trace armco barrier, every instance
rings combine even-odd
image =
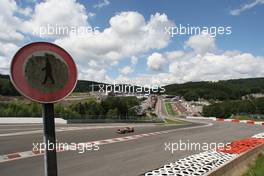
[[[43,123],[43,119],[39,117],[18,117],[20,118],[16,117],[0,117],[0,124],[41,124]],[[67,121],[61,118],[55,118],[55,123],[58,124],[66,124],[67,122]]]
[[[248,119],[247,124],[255,124],[255,121],[249,120]]]
[[[252,125],[264,125],[264,122],[259,121],[247,120],[232,119],[217,118],[216,119],[212,119],[212,120],[222,122],[231,122],[240,123],[244,123]]]
[[[252,124],[257,125],[263,125],[264,127],[264,122],[262,121],[247,120],[231,119],[219,118],[211,117],[207,118],[209,117],[196,117],[188,116],[185,118],[189,119],[204,120],[211,120],[221,122],[231,122],[240,123],[244,123],[254,125]]]
[[[232,122],[240,122],[240,120],[236,119],[232,119],[231,123]]]

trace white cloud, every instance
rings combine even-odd
[[[186,47],[189,47],[193,49],[197,54],[201,54],[202,55],[206,53],[206,52],[213,51],[215,48],[216,50],[215,42],[215,38],[210,35],[211,34],[206,34],[202,33],[202,34],[191,36],[185,43]]]
[[[107,80],[111,79],[107,75],[107,71],[118,64],[120,60],[130,58],[130,66],[121,69],[122,74],[128,74],[133,72],[135,66],[138,62],[136,55],[143,54],[153,49],[160,49],[166,47],[170,40],[170,36],[164,32],[164,27],[172,24],[165,14],[161,14],[157,13],[152,15],[148,21],[140,13],[132,11],[118,13],[109,20],[109,27],[97,33],[86,33],[83,35],[74,35],[70,34],[65,36],[56,36],[54,33],[54,42],[67,50],[74,58],[78,66],[80,79],[101,80]],[[1,14],[0,15],[0,44],[4,46],[14,46],[15,50],[9,51],[12,56],[18,48],[16,43],[22,41],[25,37],[16,29],[19,29],[29,37],[41,27],[45,27],[49,24],[59,26],[74,26],[72,27],[85,26],[89,28],[88,17],[94,15],[86,11],[85,6],[75,0],[47,0],[36,3],[32,9],[28,7],[24,9],[18,7],[15,1],[10,1],[6,0],[0,7]],[[7,67],[7,63],[9,63],[11,57],[10,55],[6,61],[7,54],[2,51],[1,56],[1,66]],[[28,18],[16,17],[14,13],[20,13]],[[51,36],[43,36],[46,39]]]
[[[173,60],[178,59],[184,57],[186,53],[182,51],[178,50],[176,51],[166,52],[166,56],[168,59],[169,60]]]
[[[69,51],[74,58],[76,58],[78,65],[79,65],[79,69],[84,70],[91,67],[90,62],[97,63],[92,65],[92,69],[106,69],[114,64],[116,65],[120,60],[140,54],[144,53],[152,49],[158,49],[163,48],[167,46],[170,40],[170,36],[164,33],[164,27],[172,23],[165,14],[158,14],[152,15],[149,21],[146,21],[144,17],[140,13],[136,12],[122,12],[112,17],[109,21],[110,26],[102,31],[96,34],[92,33],[88,33],[82,36],[70,35],[66,37],[62,38],[56,40],[55,43],[61,46]]]
[[[111,81],[110,77],[107,75],[107,71],[104,69],[94,69],[90,68],[92,69],[78,70],[79,72],[78,79],[85,80],[91,80],[101,82],[110,83]]]
[[[96,13],[90,12],[88,14],[88,18],[91,17],[95,17],[96,15]]]
[[[255,56],[249,53],[243,53],[235,51],[226,51],[226,52],[219,54],[212,53],[208,52],[202,56],[197,54],[189,58],[180,58],[170,62],[169,69],[167,72],[158,73],[154,74],[150,74],[138,75],[134,77],[120,76],[115,80],[116,82],[121,81],[128,83],[131,83],[139,85],[164,85],[176,83],[182,83],[192,81],[212,81],[232,79],[246,78],[253,77],[263,77],[264,73],[264,56]]]
[[[110,5],[110,1],[108,0],[101,0],[103,1],[99,1],[98,4],[96,4],[92,7],[96,8],[100,8]]]
[[[29,7],[22,8],[18,6],[14,0],[1,0],[0,3],[0,45],[2,46],[2,50],[0,50],[0,59],[1,71],[4,70],[5,74],[10,62],[12,57],[19,47],[18,46],[22,44],[25,38],[22,32],[27,33],[33,34],[33,30],[39,29],[40,26],[48,24],[55,25],[78,26],[82,25],[85,26],[90,26],[87,22],[87,15],[85,7],[81,4],[73,0],[48,0],[35,4],[34,11]],[[15,15],[20,14],[28,18],[22,18]],[[9,50],[3,49],[4,48],[9,48]]]
[[[130,66],[128,65],[120,69],[119,68],[119,72],[122,74],[120,75],[128,75],[134,72],[136,64],[138,63],[138,57],[134,56],[132,56],[130,62]]]
[[[139,35],[144,32],[143,29],[145,26],[146,25],[144,17],[140,13],[136,12],[123,12],[111,18],[109,22],[113,31],[117,32],[115,33],[121,36],[125,36],[129,35],[130,36]]]
[[[154,53],[147,58],[147,65],[150,70],[157,71],[161,71],[166,63],[166,61],[167,63],[166,58],[164,58],[162,54],[156,52]]]
[[[258,5],[264,4],[264,0],[255,0],[250,3],[245,4],[241,6],[241,7],[230,11],[230,14],[235,16],[239,15],[243,12],[247,10],[249,10]]]
[[[9,72],[10,63],[13,56],[18,49],[18,46],[12,43],[4,43],[0,42],[0,49],[1,47],[0,54],[0,72],[3,73],[8,74]]]
[[[244,78],[255,77],[263,77],[264,73],[264,56],[256,56],[250,53],[243,53],[239,51],[229,51],[229,50],[220,52],[215,50],[216,46],[214,39],[208,38],[208,36],[202,35],[204,36],[199,35],[197,36],[192,36],[186,41],[186,45],[194,49],[190,51],[186,50],[177,50],[168,52],[160,53],[155,52],[149,56],[147,64],[150,69],[153,70],[164,71],[155,74],[151,74],[139,75],[133,78],[126,78],[133,82],[141,83],[141,85],[145,83],[152,84],[158,84],[162,85],[174,83],[182,83],[192,81],[215,81],[220,80]],[[165,64],[169,66],[168,72],[164,68],[163,70]]]
[[[131,59],[131,63],[132,65],[136,65],[138,62],[138,57],[134,56],[132,56]]]
[[[5,0],[1,0],[0,3],[0,41],[5,42],[17,42],[23,40],[24,36],[16,29],[18,29],[21,22],[21,20],[14,15],[17,10],[19,9],[15,1]]]
[[[169,69],[171,74],[179,77],[178,82],[197,81],[205,80],[209,80],[213,81],[218,80],[232,79],[239,78],[258,77],[262,76],[264,72],[264,57],[253,56],[252,54],[248,53],[238,53],[234,55],[230,56],[229,53],[217,54],[211,53],[207,53],[203,56],[196,56],[187,60],[182,60],[176,61],[171,64]]]
[[[77,63],[79,72],[79,79],[107,82],[115,82],[122,81],[139,85],[156,84],[160,85],[178,82],[209,80],[233,79],[235,78],[258,77],[263,76],[264,72],[264,57],[238,51],[225,51],[221,52],[216,50],[217,48],[215,39],[208,34],[203,34],[190,37],[185,43],[184,50],[177,50],[161,53],[154,51],[167,47],[170,41],[170,36],[164,32],[164,26],[172,26],[172,23],[165,14],[156,13],[147,19],[140,13],[132,11],[118,13],[110,19],[108,27],[95,33],[88,33],[80,36],[70,34],[61,38],[56,38],[54,42],[69,51]],[[29,7],[23,9],[17,6],[16,1],[6,0],[1,0],[0,5],[0,72],[8,73],[10,61],[14,54],[22,43],[25,37],[21,31],[28,33],[32,33],[34,29],[47,24],[53,24],[71,26],[90,26],[87,20],[94,14],[87,12],[84,6],[75,0],[48,0],[37,3],[32,11]],[[135,67],[139,61],[137,56],[141,56],[148,54],[147,61],[147,67],[156,73],[144,71],[140,75],[129,77],[129,73],[134,73]],[[127,59],[130,58],[130,63],[122,68],[116,68],[121,73],[118,77],[114,79],[109,76],[108,72],[115,68],[122,59]],[[243,11],[256,6],[253,4],[242,8],[234,13],[238,15]],[[16,12],[28,17],[26,19],[17,17]],[[262,4],[264,0],[256,0],[257,4]],[[151,50],[153,53],[149,54]]]
[[[24,36],[19,30],[21,22],[21,20],[17,17],[15,15],[16,12],[21,10],[23,9],[18,7],[15,1],[11,0],[1,0],[0,3],[0,49],[0,72],[5,74],[9,73],[9,68],[10,62],[13,56],[17,50],[18,48],[18,43],[22,42],[24,38]]]
[[[47,30],[47,26],[49,25],[53,27],[67,27],[69,28],[81,26],[87,26],[88,24],[87,20],[89,14],[86,13],[86,11],[85,6],[79,3],[75,0],[46,0],[35,5],[34,11],[32,15],[31,19],[24,22],[22,28],[24,32],[28,32],[34,35],[36,35],[40,36],[41,31],[39,31],[43,29]],[[50,33],[54,33],[55,36],[56,31],[50,31]],[[50,36],[44,36],[47,37],[51,37],[52,35]]]
[[[27,7],[25,8],[20,8],[18,9],[18,13],[23,14],[21,15],[27,16],[27,17],[31,15],[33,10],[31,9],[33,8]]]
[[[129,77],[125,75],[119,75],[116,79],[112,80],[116,83],[124,83],[134,85],[149,86],[153,85],[157,86],[161,86],[166,84],[169,83],[174,83],[177,81],[176,77],[172,76],[172,74],[168,73],[156,73],[155,75],[151,74],[142,74],[137,76]]]
[[[130,66],[126,66],[120,69],[119,70],[120,73],[124,75],[127,75],[134,72],[134,68],[133,68]]]

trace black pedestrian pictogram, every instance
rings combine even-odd
[[[43,82],[42,83],[42,84],[46,84],[49,77],[50,81],[51,79],[52,84],[56,84],[55,83],[53,76],[52,70],[52,66],[49,60],[50,57],[54,57],[54,56],[49,54],[45,54],[46,58],[45,56],[46,60],[46,64],[44,68],[42,68],[42,71],[45,71],[45,78]]]

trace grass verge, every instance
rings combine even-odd
[[[242,175],[245,176],[263,176],[264,174],[264,154],[260,154],[260,156],[259,154],[254,164],[249,166],[249,167],[248,171],[244,174]]]
[[[165,102],[165,106],[166,110],[167,111],[169,116],[174,116],[178,114],[174,111],[170,102]]]
[[[233,116],[232,118],[240,120],[249,120],[260,121],[264,121],[264,119],[261,119],[253,118],[249,116]],[[264,174],[263,173],[263,175],[264,175]]]
[[[187,124],[190,123],[182,120],[174,119],[173,119],[165,118],[165,124]]]

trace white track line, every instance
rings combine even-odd
[[[177,131],[193,129],[199,128],[203,128],[208,127],[214,125],[211,123],[200,126],[188,127],[187,127],[169,130],[167,130],[155,132],[148,133],[135,135],[121,137],[108,139],[101,140],[95,141],[91,141],[83,143],[81,144],[85,144],[85,143],[89,144],[94,143],[94,144],[103,145],[110,144],[114,143],[127,141],[139,139],[145,137],[160,135],[169,133]],[[31,157],[38,156],[44,154],[34,151],[26,151],[22,152],[18,152],[9,154],[7,154],[1,156],[0,154],[0,163],[16,160]],[[57,152],[61,152],[66,150],[57,150]]]
[[[113,128],[119,128],[124,127],[124,125],[120,125],[118,126],[98,126],[82,127],[59,127],[56,129],[56,133],[57,132],[74,131],[83,130],[98,129]],[[4,137],[13,136],[23,135],[36,134],[43,133],[43,132],[42,128],[41,130],[37,130],[25,131],[18,132],[6,133],[0,134],[0,137]],[[141,126],[145,126],[143,125],[138,125]]]

